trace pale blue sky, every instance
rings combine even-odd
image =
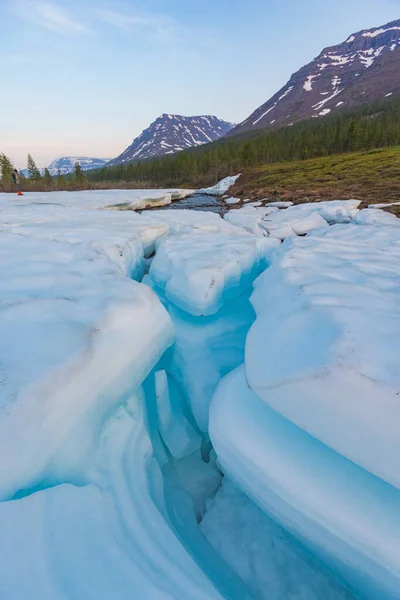
[[[0,150],[10,155],[19,167],[24,166],[29,151],[41,167],[62,154],[112,157],[120,153],[140,131],[163,112],[188,115],[213,114],[230,121],[240,122],[279,89],[297,69],[314,58],[324,47],[343,41],[353,31],[375,26],[400,17],[400,0],[243,0],[0,0]]]

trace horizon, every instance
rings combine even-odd
[[[309,62],[326,47],[340,43],[354,32],[379,26],[399,18],[400,0],[383,0],[378,7],[373,0],[354,0],[349,8],[347,0],[338,0],[334,6],[317,6],[316,0],[307,0],[300,5],[293,0],[277,3],[252,0],[253,11],[237,2],[220,1],[216,8],[210,0],[192,2],[190,7],[182,0],[137,3],[126,0],[94,2],[90,0],[82,7],[77,0],[0,0],[1,59],[5,84],[0,103],[1,114],[6,118],[1,125],[0,150],[8,154],[19,170],[25,167],[27,154],[31,154],[41,169],[63,156],[115,158],[145,129],[162,114],[189,116],[212,115],[229,122],[240,123],[282,87],[294,72]],[[290,23],[286,18],[289,9],[291,13]]]

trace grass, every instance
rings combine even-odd
[[[371,203],[400,201],[400,147],[394,147],[365,152],[331,156],[288,163],[276,163],[246,170],[229,193],[234,196],[258,199],[267,198],[290,200],[297,203],[334,199],[361,199],[366,206]]]

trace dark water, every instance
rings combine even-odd
[[[228,207],[222,199],[218,197],[202,194],[193,194],[193,195],[178,201],[173,201],[170,205],[154,209],[157,210],[189,209],[193,210],[204,211],[209,211],[217,213],[221,215],[225,213]]]

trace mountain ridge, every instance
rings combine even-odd
[[[356,107],[391,95],[400,94],[400,19],[377,27],[363,30],[352,34],[342,43],[324,48],[316,58],[292,75],[286,85],[252,113],[249,117],[230,131],[227,136],[237,135],[248,131],[292,124],[299,121],[311,118],[320,118],[333,111]]]
[[[109,162],[107,166],[111,166],[137,160],[142,160],[172,154],[214,141],[226,135],[232,128],[234,124],[222,120],[213,115],[187,116],[164,113],[143,130],[141,134],[134,139],[131,145],[126,148],[119,156]]]

